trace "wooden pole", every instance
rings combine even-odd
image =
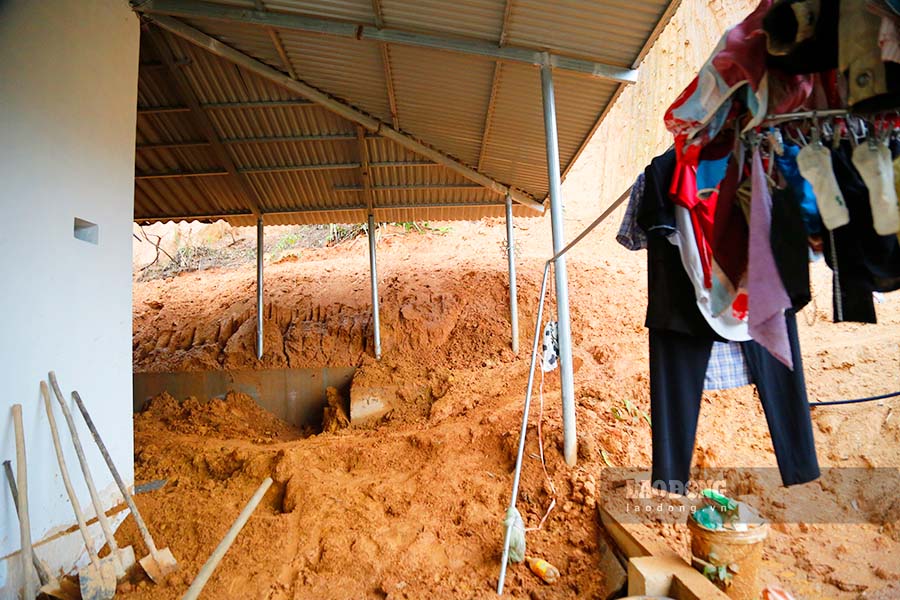
[[[32,568],[31,559],[33,551],[30,530],[30,523],[28,507],[26,453],[25,446],[21,404],[13,404],[12,410],[15,432],[16,455],[17,463],[18,497],[21,551],[20,556],[24,583],[23,588],[24,598],[31,600],[37,596],[37,588],[34,578],[34,572]]]
[[[238,535],[273,482],[272,477],[267,477],[262,483],[248,502],[217,547],[198,573],[192,584],[181,600],[196,600],[215,569]]]

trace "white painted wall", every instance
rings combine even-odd
[[[0,291],[0,460],[15,460],[14,435],[10,408],[15,402],[23,405],[29,474],[28,479],[32,537],[39,542],[75,523],[60,477],[38,385],[53,368],[66,395],[73,389],[80,391],[126,482],[133,481],[132,376],[131,233],[139,30],[139,22],[124,0],[56,1],[0,0]],[[19,528],[4,476],[0,476],[0,597],[9,597],[20,576],[17,560],[8,557],[19,548]],[[83,548],[77,534],[40,545],[38,552],[54,566],[69,570]],[[111,507],[116,487],[86,427],[79,432],[98,487]],[[94,514],[67,431],[61,435],[77,492],[86,513]],[[99,242],[96,246],[73,237],[75,217],[99,224]],[[65,423],[56,405],[57,421],[63,428]],[[69,398],[77,422],[84,424]]]

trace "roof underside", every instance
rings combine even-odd
[[[504,195],[300,96],[286,88],[151,24],[142,35],[139,77],[134,219],[139,222],[223,218],[238,226],[256,223],[255,207],[268,224],[365,222],[370,205],[378,221],[469,220],[504,214]],[[548,190],[539,67],[466,53],[267,26],[231,19],[178,16],[179,20],[244,54],[330,95],[494,180],[542,202]],[[538,0],[221,0],[204,6],[246,9],[280,15],[299,15],[330,21],[532,49],[628,69],[636,65],[671,11],[669,0],[544,1]],[[554,78],[561,167],[567,171],[594,130],[621,82],[554,68]],[[515,215],[532,216],[540,213],[516,203]]]

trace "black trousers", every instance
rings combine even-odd
[[[689,478],[705,375],[713,342],[713,337],[699,337],[661,329],[650,329],[650,371],[652,438],[652,480],[658,489],[683,489]],[[820,473],[816,455],[795,315],[790,311],[786,316],[794,367],[793,372],[778,361],[766,350],[753,340],[741,344],[754,383],[757,387],[769,428],[782,480],[785,486],[811,481],[819,477]]]

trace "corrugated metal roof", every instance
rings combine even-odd
[[[160,29],[156,37],[163,42],[202,108],[202,115],[193,114],[153,45],[142,39],[138,100],[135,218],[142,221],[224,217],[238,226],[255,223],[251,202],[219,159],[197,119],[208,120],[238,173],[258,199],[266,224],[364,222],[368,211],[357,125],[299,97],[282,87]],[[404,45],[196,16],[181,20],[220,41],[283,72],[293,70],[302,81],[390,125],[393,105],[400,130],[491,178],[541,199],[548,193],[539,70],[527,64],[499,63],[489,57]],[[234,7],[348,23],[511,45],[631,67],[653,35],[670,2],[666,0],[554,0],[219,0],[206,5]],[[365,138],[376,218],[383,220],[445,220],[503,216],[503,197],[371,131]],[[617,90],[617,82],[554,70],[561,167],[565,170],[578,154]],[[537,213],[516,204],[515,214],[532,217]]]
[[[514,0],[511,6],[508,30],[508,43],[540,48],[551,48],[564,54],[587,57],[625,67],[632,64],[669,3],[656,0],[604,0],[600,2],[585,0]]]

